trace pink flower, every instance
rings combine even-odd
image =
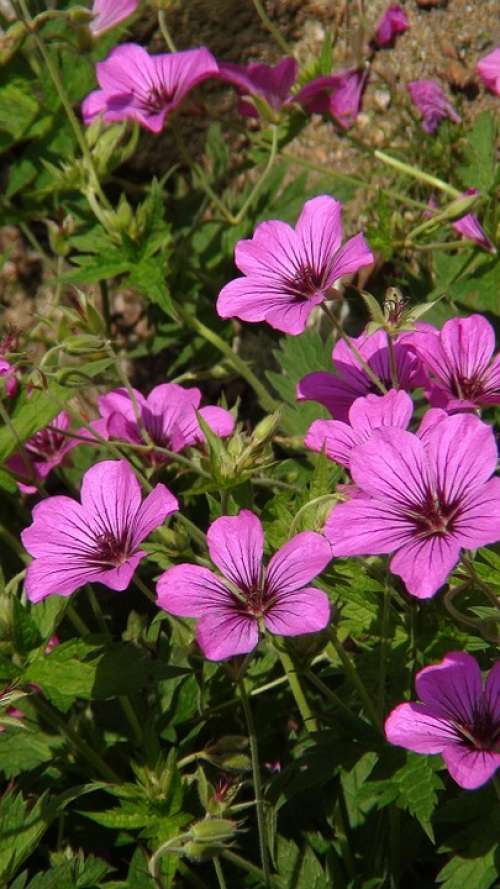
[[[106,123],[128,119],[134,120],[156,134],[162,130],[167,116],[179,106],[187,94],[197,85],[218,72],[217,62],[206,48],[150,56],[140,45],[130,43],[120,45],[113,50],[104,61],[96,63],[96,76],[101,89],[88,94],[82,105],[82,114],[86,124],[90,124],[97,115],[101,114]]]
[[[478,74],[486,86],[493,94],[500,95],[500,47],[497,47],[490,53],[478,61],[476,68]]]
[[[22,719],[25,717],[25,713],[17,708],[13,707],[9,707],[5,712],[5,715],[11,718],[18,719]],[[5,725],[0,725],[0,733],[5,731],[9,727]],[[1,696],[0,701],[1,703]]]
[[[174,615],[197,618],[197,641],[204,655],[212,661],[250,652],[257,645],[260,625],[274,635],[293,636],[320,631],[328,624],[330,613],[328,597],[322,591],[305,585],[324,570],[331,558],[330,546],[322,535],[314,532],[304,532],[295,536],[275,553],[266,569],[263,565],[264,536],[260,520],[250,511],[242,510],[238,516],[220,518],[213,522],[206,534],[210,556],[223,577],[204,567],[188,564],[177,565],[167,570],[160,578],[157,585],[157,601],[160,608]]]
[[[50,426],[41,430],[25,443],[25,449],[30,457],[33,470],[34,478],[30,478],[29,469],[21,453],[17,452],[5,462],[7,467],[22,480],[18,482],[19,489],[24,493],[35,493],[37,489],[30,481],[43,481],[53,469],[60,465],[69,451],[79,444],[79,440],[63,435],[70,427],[70,417],[63,411],[51,421]]]
[[[500,403],[500,354],[494,357],[495,335],[493,328],[483,316],[476,314],[465,318],[452,318],[444,324],[442,330],[434,333],[417,332],[413,339],[414,347],[420,357],[424,369],[428,376],[427,393],[432,405],[450,411],[462,411]]]
[[[290,97],[290,90],[297,76],[297,64],[294,58],[286,57],[274,66],[258,63],[242,66],[231,63],[219,62],[219,78],[235,86],[241,95],[255,97],[263,101],[275,112],[279,112]],[[238,109],[244,116],[258,116],[259,112],[255,105],[251,102],[240,99],[238,103]]]
[[[356,68],[344,70],[331,75],[318,77],[303,87],[296,95],[294,101],[298,102],[304,109],[308,113],[330,114],[342,128],[348,129],[353,125],[360,110],[362,96],[368,76],[368,71]]]
[[[314,307],[326,299],[330,289],[339,278],[373,262],[374,258],[362,234],[356,235],[342,246],[343,230],[341,219],[342,204],[325,194],[306,202],[294,229],[283,221],[271,220],[258,225],[251,240],[238,241],[235,252],[235,263],[244,276],[228,283],[220,292],[217,302],[217,312],[223,318],[235,317],[252,322],[265,321],[275,329],[295,335],[303,333],[308,318]]]
[[[404,703],[396,707],[385,721],[386,739],[391,743],[421,754],[441,754],[451,777],[463,789],[475,789],[486,783],[500,766],[500,751],[498,747],[500,728],[500,661],[493,666],[483,687],[480,668],[474,657],[464,652],[449,652],[440,663],[421,669],[416,675],[416,691],[422,703]]]
[[[97,37],[131,15],[138,7],[140,0],[94,0],[92,10],[94,17],[90,24],[90,30],[95,37]]]
[[[476,243],[484,249],[491,253],[496,253],[496,248],[484,231],[480,224],[478,217],[471,213],[469,213],[452,223],[453,229],[466,238]],[[478,190],[473,188],[468,188],[463,196],[479,194]]]
[[[440,85],[435,81],[429,79],[413,81],[407,84],[407,89],[413,102],[421,112],[423,129],[430,134],[435,133],[443,119],[448,118],[455,123],[459,123],[461,119],[444,93]]]
[[[13,397],[16,393],[18,386],[15,369],[7,360],[0,357],[0,378],[3,378],[3,384],[5,387],[6,396]]]
[[[335,419],[348,423],[350,407],[357,398],[379,391],[343,340],[338,340],[331,355],[335,373],[323,372],[315,372],[307,375],[300,380],[297,387],[297,400],[317,401],[328,409]],[[392,387],[390,362],[385,331],[380,330],[370,335],[364,334],[351,340],[365,361],[388,389]],[[401,389],[409,390],[421,386],[425,381],[419,360],[412,346],[412,338],[405,335],[399,338],[394,344],[394,353],[399,385]]]
[[[32,602],[37,602],[50,595],[68,596],[86,583],[98,582],[115,590],[125,590],[130,583],[134,572],[145,553],[138,549],[139,544],[154,530],[161,525],[166,517],[178,509],[177,500],[164,485],[158,484],[142,503],[140,486],[129,464],[124,460],[99,462],[86,472],[82,481],[80,503],[66,496],[53,496],[37,504],[33,510],[33,524],[22,532],[22,543],[35,560],[28,566],[25,586],[27,597]]]
[[[205,438],[198,421],[196,410],[218,436],[225,437],[232,433],[234,426],[234,419],[228,411],[216,406],[199,407],[202,393],[196,388],[187,389],[177,384],[167,383],[155,387],[146,399],[139,391],[134,391],[143,427],[155,445],[177,452],[185,448],[205,442]],[[98,401],[102,419],[95,424],[101,435],[139,444],[145,444],[145,439],[138,425],[132,402],[126,389],[118,389],[100,397]],[[165,458],[161,453],[155,452],[153,456],[156,461],[164,462]]]
[[[472,414],[459,414],[440,420],[427,434],[425,443],[412,433],[396,428],[376,430],[368,441],[356,447],[351,455],[350,472],[361,493],[353,499],[334,507],[326,522],[325,533],[331,541],[333,556],[373,555],[395,553],[390,564],[391,571],[401,577],[411,595],[425,599],[433,596],[444,583],[459,560],[461,549],[475,549],[500,540],[500,479],[491,477],[496,468],[497,450],[493,430]]]
[[[408,19],[404,10],[397,4],[393,4],[388,7],[378,24],[375,33],[374,40],[379,47],[384,47],[393,43],[394,39],[397,35],[406,31],[409,27]]]

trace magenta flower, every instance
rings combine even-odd
[[[98,582],[114,590],[125,590],[130,583],[134,572],[145,553],[137,547],[154,530],[161,525],[166,517],[178,509],[178,501],[164,485],[158,484],[142,503],[140,485],[126,460],[99,462],[90,468],[83,477],[81,488],[81,503],[66,496],[53,496],[37,504],[33,510],[33,524],[23,531],[21,537],[23,544],[34,560],[28,567],[25,584],[26,595],[31,602],[37,602],[50,595],[68,596],[87,583]]]
[[[13,397],[16,393],[18,386],[15,369],[7,360],[0,357],[0,378],[3,378],[3,384],[5,387],[5,392],[8,397]]]
[[[89,124],[101,113],[106,123],[128,119],[134,120],[156,134],[162,130],[167,116],[177,108],[188,93],[197,85],[218,72],[217,63],[209,51],[205,48],[155,55],[150,55],[139,45],[129,43],[116,46],[104,61],[96,63],[96,74],[100,89],[89,94],[82,104],[82,113],[85,123]]]
[[[494,356],[495,336],[493,328],[483,316],[477,314],[464,318],[452,318],[444,324],[442,330],[434,333],[417,332],[412,341],[428,376],[427,393],[432,405],[450,411],[463,411],[500,403],[500,355]]]
[[[304,109],[308,113],[330,114],[342,128],[348,129],[353,125],[360,110],[362,97],[368,76],[368,71],[357,68],[343,70],[331,75],[318,77],[303,87],[296,95],[294,101],[298,102]]]
[[[349,409],[356,399],[379,391],[343,340],[338,340],[331,355],[335,373],[323,372],[315,372],[307,375],[300,380],[297,386],[297,400],[317,401],[328,409],[334,418],[349,423]],[[364,334],[351,340],[363,358],[388,390],[392,387],[390,362],[385,331],[380,330],[370,335]],[[420,361],[412,345],[412,337],[404,335],[394,343],[394,351],[398,382],[401,389],[410,390],[421,386],[425,381]]]
[[[94,0],[91,11],[95,15],[89,26],[94,37],[97,37],[130,16],[138,7],[140,0]]]
[[[460,123],[461,119],[446,96],[441,87],[435,80],[415,80],[406,85],[411,99],[422,115],[422,127],[427,133],[432,134],[436,132],[443,119],[448,118],[455,123]]]
[[[401,429],[390,428],[375,430],[370,439],[353,450],[350,461],[350,472],[361,493],[352,500],[335,506],[327,519],[325,533],[331,542],[333,555],[341,557],[395,553],[390,564],[391,571],[402,578],[409,593],[419,598],[431,598],[445,582],[459,560],[462,549],[475,549],[500,540],[500,479],[491,477],[496,468],[497,450],[493,430],[472,414],[458,414],[441,420],[428,431],[425,443],[417,436]]]
[[[219,78],[235,86],[240,94],[244,96],[255,97],[265,102],[273,112],[279,112],[283,106],[290,98],[290,90],[297,76],[297,64],[294,58],[286,57],[274,66],[258,63],[254,63],[244,66],[231,63],[219,62]],[[238,109],[243,116],[259,116],[259,111],[251,101],[240,99],[238,103]]]
[[[500,95],[500,47],[498,47],[478,61],[476,68],[478,75],[483,81],[488,90],[498,96]]]
[[[453,229],[466,238],[474,242],[490,253],[496,253],[496,248],[484,231],[478,218],[475,214],[469,213],[452,223]],[[463,196],[479,194],[478,190],[473,188],[468,188]]]
[[[391,743],[421,754],[441,754],[451,777],[463,789],[475,789],[486,783],[500,766],[500,661],[493,666],[483,687],[480,668],[474,657],[464,652],[449,652],[440,663],[421,669],[416,675],[416,690],[421,703],[404,703],[396,707],[385,721],[386,739]]]
[[[205,437],[198,422],[197,411],[214,432],[221,437],[226,437],[232,433],[234,426],[234,419],[228,411],[216,406],[199,407],[202,393],[196,388],[186,389],[177,384],[167,383],[155,387],[146,399],[140,392],[134,390],[142,425],[152,442],[158,446],[177,452],[191,446],[204,443]],[[100,397],[98,401],[101,418],[95,424],[98,432],[105,437],[114,438],[138,444],[147,443],[137,422],[133,404],[126,389],[118,389]],[[155,461],[163,462],[165,458],[161,453],[155,452],[153,456]]]
[[[166,612],[179,616],[197,618],[197,641],[204,655],[211,660],[221,660],[253,650],[258,642],[260,625],[274,635],[293,636],[320,631],[328,624],[330,612],[328,597],[320,590],[306,585],[322,571],[331,559],[331,549],[325,537],[315,532],[301,532],[278,550],[265,569],[263,565],[264,536],[260,520],[250,511],[243,509],[237,517],[223,516],[212,523],[207,534],[210,557],[222,576],[204,567],[183,563],[168,569],[159,579],[157,585],[157,604]]]
[[[402,7],[397,4],[392,4],[387,9],[379,22],[375,32],[374,38],[375,42],[379,47],[383,47],[391,45],[397,35],[403,33],[409,28],[409,24],[407,16]]]
[[[217,312],[223,318],[235,317],[252,322],[265,321],[275,329],[295,335],[303,333],[308,318],[314,307],[324,301],[336,280],[374,262],[374,258],[362,234],[355,235],[342,246],[343,230],[341,219],[342,204],[325,194],[306,202],[294,229],[283,221],[271,220],[258,225],[251,240],[238,241],[235,251],[235,263],[244,276],[229,282],[220,292],[217,302]]]
[[[34,477],[30,478],[29,468],[22,454],[18,452],[13,455],[6,462],[7,467],[22,480],[18,482],[20,490],[24,493],[35,493],[37,489],[31,482],[42,482],[52,470],[61,464],[68,453],[81,442],[77,439],[73,439],[63,434],[70,428],[70,416],[63,410],[51,422],[49,426],[41,430],[25,443],[24,447],[31,461],[31,466]]]

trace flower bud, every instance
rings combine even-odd
[[[262,444],[273,437],[279,426],[281,419],[281,413],[279,410],[265,417],[258,423],[254,430],[252,438],[257,444]]]
[[[74,356],[89,354],[97,352],[102,352],[104,349],[104,342],[101,338],[88,334],[78,334],[80,335],[71,336],[66,339],[64,344],[64,348],[67,353]]]
[[[8,63],[21,46],[28,32],[27,26],[23,22],[19,21],[11,25],[6,32],[0,35],[0,66]]]
[[[237,828],[237,824],[229,819],[219,818],[206,818],[201,821],[194,823],[190,828],[190,833],[196,842],[212,844],[213,843],[223,843],[232,838],[236,832]]]

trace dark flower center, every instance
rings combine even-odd
[[[241,612],[256,619],[262,618],[275,602],[275,598],[274,594],[268,591],[265,579],[255,581],[251,586],[246,585],[239,587],[238,591],[239,595],[234,594],[238,607]]]
[[[323,276],[321,272],[313,268],[309,265],[304,265],[297,270],[294,276],[288,279],[287,284],[287,288],[290,294],[298,301],[306,299],[313,295],[323,287]]]
[[[128,530],[122,532],[121,536],[118,538],[110,531],[106,529],[96,536],[95,541],[95,545],[92,555],[92,562],[117,567],[126,562],[130,555],[130,539]]]
[[[462,744],[469,749],[476,750],[498,752],[500,751],[500,722],[495,719],[493,714],[488,707],[487,702],[483,699],[474,710],[474,717],[471,723],[456,723],[456,728],[460,736]]]
[[[171,100],[173,96],[172,92],[166,89],[162,84],[151,88],[147,96],[144,100],[142,104],[145,111],[152,114],[160,112]]]
[[[410,513],[409,517],[413,519],[417,530],[421,536],[444,535],[453,531],[453,525],[457,515],[458,508],[458,504],[454,503],[448,504],[441,499],[437,494],[429,490],[424,501],[415,509]]]
[[[152,413],[150,410],[144,410],[142,417],[145,429],[154,444],[155,444],[159,447],[163,447],[169,449],[171,445],[171,438],[169,434],[165,429],[164,419],[162,415]]]
[[[32,439],[28,442],[26,446],[29,451],[36,456],[45,459],[52,457],[58,454],[65,441],[65,437],[61,434],[49,429],[43,429],[34,435]]]
[[[457,398],[474,401],[484,393],[484,386],[482,378],[478,375],[470,377],[461,377],[453,376],[451,388]]]

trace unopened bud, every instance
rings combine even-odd
[[[231,820],[222,818],[205,818],[204,820],[194,823],[190,828],[190,832],[194,840],[203,843],[223,843],[232,838],[237,830],[237,824]]]
[[[82,355],[90,353],[101,352],[104,350],[104,342],[101,338],[85,334],[81,334],[69,337],[65,340],[64,347],[66,352],[71,355]]]
[[[277,411],[272,414],[265,417],[258,423],[254,430],[253,436],[253,440],[261,444],[270,439],[278,428],[281,420],[281,415],[280,411]]]

